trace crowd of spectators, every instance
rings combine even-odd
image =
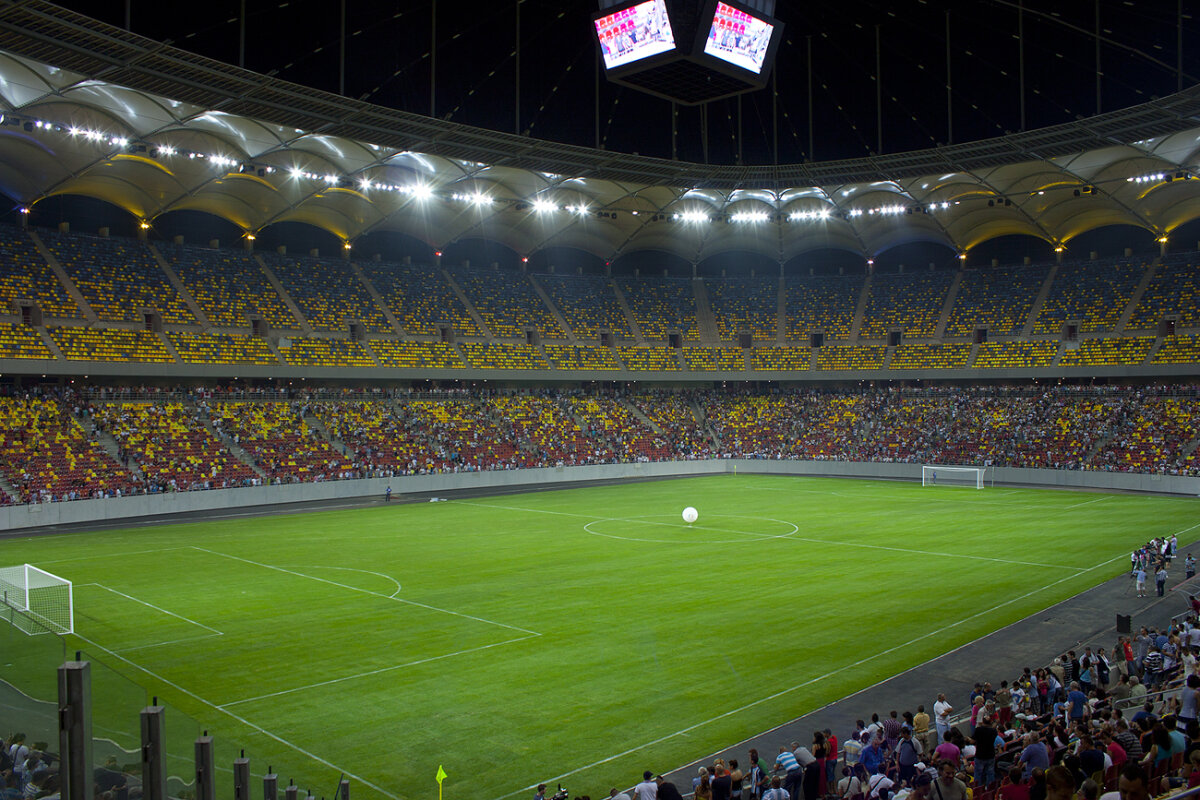
[[[0,441],[10,455],[7,493],[24,502],[239,486],[469,471],[714,458],[786,459],[1113,471],[1199,476],[1200,389],[1190,385],[1075,387],[816,388],[764,390],[746,386],[680,390],[628,388],[613,385],[583,389],[388,388],[254,387],[235,385],[190,387],[115,387],[9,389],[8,413],[0,414]],[[49,447],[29,447],[45,426],[32,417],[33,409],[60,430]],[[87,480],[62,476],[87,453]],[[41,467],[39,459],[55,458],[54,469]],[[109,436],[114,458],[103,453]]]

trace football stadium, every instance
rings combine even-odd
[[[223,0],[190,9],[98,0],[0,0],[0,459],[0,800],[351,800],[604,800],[1133,800],[1200,793],[1200,748],[1200,138],[1200,9],[1180,3],[854,2],[824,9],[785,0],[599,0],[598,4]]]

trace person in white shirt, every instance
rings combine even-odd
[[[934,704],[935,722],[938,738],[938,743],[945,742],[945,737],[950,728],[949,716],[953,713],[954,709],[952,705],[947,702],[944,693],[939,693],[937,702]]]

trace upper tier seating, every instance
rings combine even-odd
[[[238,445],[246,450],[269,481],[286,483],[338,479],[352,468],[352,463],[324,439],[311,430],[296,409],[286,402],[209,402],[207,407],[215,428],[234,438]]]
[[[1131,337],[1115,339],[1087,339],[1079,341],[1077,349],[1065,349],[1058,366],[1136,365],[1143,364],[1155,340],[1154,337]]]
[[[1200,363],[1200,337],[1194,336],[1172,336],[1164,339],[1162,344],[1150,361],[1154,364],[1193,364]]]
[[[902,344],[895,349],[888,367],[894,369],[945,369],[952,368],[959,369],[966,368],[970,359],[972,346],[968,344]]]
[[[185,332],[170,332],[166,334],[183,362],[197,364],[245,364],[278,366],[280,362],[276,357],[265,340],[251,336],[224,334],[209,334]]]
[[[525,274],[497,271],[470,271],[461,269],[451,271],[452,277],[495,336],[502,338],[524,338],[526,329],[533,328],[544,338],[563,339],[566,335]]]
[[[1033,333],[1059,334],[1064,324],[1073,320],[1079,320],[1081,332],[1112,331],[1129,301],[1146,268],[1145,264],[1123,261],[1089,262],[1060,265],[1049,293],[1034,328]]]
[[[824,333],[828,340],[844,341],[848,339],[852,328],[856,309],[865,279],[861,276],[806,276],[786,278],[786,293],[787,337],[791,340],[806,340],[811,333]]]
[[[196,324],[195,317],[157,262],[146,244],[133,240],[54,233],[41,233],[43,240],[74,284],[101,320],[120,321],[142,321],[142,311],[149,309],[158,311],[164,324]]]
[[[1037,341],[1035,342],[988,342],[980,344],[972,367],[978,369],[1000,369],[1005,368],[1014,369],[1047,367],[1053,362],[1058,350],[1058,342]]]
[[[466,366],[454,345],[440,342],[413,342],[376,339],[371,341],[371,348],[382,366],[411,369],[422,368],[440,369],[447,368],[462,368]]]
[[[97,426],[112,435],[125,452],[137,462],[147,482],[165,488],[184,490],[248,485],[258,479],[254,471],[231,454],[200,420],[193,409],[176,402],[138,403],[96,403],[93,415]]]
[[[619,347],[620,356],[629,370],[640,371],[675,371],[680,369],[679,360],[679,351],[668,347]]]
[[[11,313],[15,311],[13,304],[17,301],[35,302],[39,305],[45,317],[78,319],[84,316],[53,270],[38,251],[27,233],[13,226],[0,225],[0,313]]]
[[[471,367],[501,369],[550,369],[549,365],[539,351],[537,346],[525,344],[496,344],[467,342],[462,345],[468,363]]]
[[[754,277],[756,278],[706,280],[705,285],[719,336],[722,340],[731,341],[742,331],[749,331],[755,341],[773,341],[776,337],[778,310],[779,280],[775,278]]]
[[[942,270],[897,274],[881,274],[873,277],[859,335],[860,339],[883,339],[892,329],[900,329],[907,338],[927,338],[933,336],[948,292],[954,278],[954,273]]]
[[[125,362],[170,362],[174,361],[159,335],[153,332],[142,330],[61,327],[48,329],[52,337],[67,360],[79,360]]]
[[[817,369],[824,370],[855,370],[882,369],[887,349],[883,346],[827,346],[817,348]]]
[[[54,357],[36,330],[28,325],[7,323],[0,323],[0,358],[23,359],[50,359]]]
[[[976,328],[986,328],[991,336],[1016,335],[1020,333],[1030,313],[1047,275],[1049,267],[1041,266],[1015,266],[965,270],[943,335],[949,338],[970,336]]]
[[[611,347],[545,344],[543,348],[547,357],[555,368],[561,370],[616,370],[621,368]]]
[[[694,340],[698,338],[698,324],[696,318],[695,301],[690,279],[663,277],[618,278],[618,284],[644,339],[654,341],[665,341],[669,333],[677,332],[687,339]]]
[[[336,258],[285,257],[272,254],[265,257],[265,261],[315,331],[344,332],[352,320],[361,323],[367,331],[375,333],[394,333],[387,318],[357,276],[349,262]]]
[[[271,285],[258,262],[248,253],[225,249],[219,250],[183,245],[159,245],[159,249],[213,326],[247,328],[253,316],[261,317],[272,330],[289,330],[298,328],[298,323],[282,299]]]
[[[350,340],[310,338],[306,337],[291,337],[286,340],[280,340],[279,351],[284,360],[290,365],[303,366],[344,367],[369,367],[378,366],[363,342]]]
[[[602,330],[607,330],[619,338],[633,339],[629,324],[608,278],[590,275],[570,276],[540,274],[533,277],[541,286],[553,302],[574,334],[579,339],[598,341]]]
[[[95,441],[89,437],[68,406],[55,399],[47,397],[0,397],[0,471],[18,493],[20,502],[30,502],[45,499],[85,499],[118,491],[126,495],[138,490],[136,478],[117,462]]]
[[[1165,315],[1177,315],[1179,327],[1200,327],[1200,260],[1195,253],[1165,257],[1151,279],[1138,303],[1127,327],[1127,331],[1140,330],[1153,330]]]
[[[464,305],[447,281],[442,270],[433,267],[374,262],[361,262],[360,267],[407,333],[418,335],[440,335],[439,324],[448,324],[460,336],[477,336],[480,332]]]
[[[755,348],[751,351],[751,369],[761,371],[793,371],[810,369],[812,357],[812,348],[805,346],[799,347],[777,347]]]

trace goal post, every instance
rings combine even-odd
[[[69,634],[74,632],[73,619],[73,585],[67,580],[29,564],[15,566],[0,567],[0,601],[14,612],[9,615],[13,625],[27,634],[52,633]]]
[[[961,486],[969,486],[979,489],[985,488],[985,479],[988,468],[944,465],[922,465],[922,486],[938,485]]]

